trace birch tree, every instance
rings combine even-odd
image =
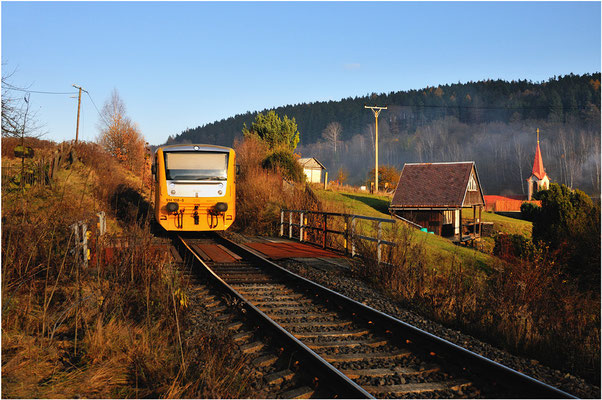
[[[336,122],[330,122],[322,132],[322,136],[325,140],[330,146],[333,150],[334,154],[338,153],[337,152],[337,145],[340,140],[341,135],[342,131],[342,127],[340,123]]]

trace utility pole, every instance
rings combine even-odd
[[[27,104],[26,109],[24,116],[23,125],[21,135],[21,144],[22,154],[21,159],[22,157],[21,169],[20,184],[21,190],[24,190],[24,160],[26,152],[24,144],[24,136],[25,132],[26,120],[29,108],[29,105],[30,93],[27,93],[25,97],[24,96],[24,100]]]
[[[387,107],[371,106],[365,106],[366,109],[370,109],[373,111],[375,118],[375,193],[379,192],[378,191],[378,117],[381,111],[387,109]]]
[[[77,124],[76,122],[76,134],[75,143],[79,142],[78,141],[79,124],[80,114],[81,96],[82,90],[87,93],[88,93],[86,90],[81,87],[74,84],[72,86],[79,90],[78,101]]]

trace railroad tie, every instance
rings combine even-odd
[[[314,390],[306,386],[304,386],[299,388],[288,391],[281,394],[280,397],[284,399],[307,399],[311,398],[314,393]]]
[[[254,333],[250,331],[244,331],[246,332],[241,332],[236,334],[232,336],[233,340],[237,343],[244,342],[252,338],[254,334]]]
[[[340,327],[352,325],[353,321],[338,321],[334,321],[318,322],[302,322],[298,323],[284,322],[279,323],[287,328],[293,329],[298,328],[310,328],[317,327],[321,328],[332,327]]]
[[[375,338],[370,340],[356,340],[352,341],[348,340],[344,341],[334,341],[324,342],[310,343],[306,345],[313,350],[323,349],[328,348],[336,348],[347,347],[352,348],[362,346],[370,347],[373,348],[383,346],[388,343],[388,340]]]
[[[261,356],[253,360],[253,364],[257,367],[265,367],[273,365],[278,359],[277,355],[271,354],[268,354]]]
[[[454,380],[454,381],[423,383],[411,383],[399,385],[379,386],[365,386],[364,388],[369,392],[373,394],[391,394],[398,398],[409,394],[423,394],[431,392],[443,391],[446,390],[459,391],[463,388],[470,386],[471,382],[460,380]]]
[[[377,378],[375,377],[397,376],[395,375],[404,376],[411,376],[428,374],[440,371],[440,366],[432,365],[421,371],[409,368],[398,367],[395,369],[380,368],[376,369],[352,370],[341,370],[341,372],[351,379],[358,379],[361,377],[370,377]]]
[[[267,384],[271,386],[274,385],[278,385],[284,382],[285,381],[289,381],[294,376],[294,372],[289,369],[284,369],[286,370],[279,371],[265,376],[264,379]]]
[[[241,351],[246,354],[255,353],[256,353],[264,349],[265,345],[262,341],[258,341],[250,343],[240,346]]]
[[[327,362],[352,362],[380,360],[394,360],[407,357],[411,355],[411,351],[402,349],[393,352],[379,353],[362,353],[340,354],[325,354],[320,357],[324,358]]]
[[[370,333],[370,331],[366,329],[357,329],[359,330],[347,331],[326,331],[314,332],[298,333],[293,335],[299,339],[306,338],[335,337],[340,337],[361,336]]]

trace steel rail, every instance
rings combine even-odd
[[[329,385],[324,387],[331,391],[336,392],[333,388],[339,388],[338,393],[338,397],[343,398],[363,398],[374,399],[372,395],[322,358],[256,307],[249,302],[240,294],[213,271],[186,242],[180,235],[177,235],[176,247],[178,250],[185,249],[180,255],[193,255],[192,262],[200,267],[201,271],[225,291],[232,296],[238,299],[247,312],[247,315],[275,337],[277,341],[284,344],[296,357],[303,358],[310,364],[310,368],[315,375],[319,375],[325,382],[321,381],[320,385]],[[215,235],[214,239],[219,237],[219,235]]]
[[[428,346],[429,350],[445,356],[448,363],[450,359],[456,363],[460,361],[464,363],[463,367],[468,367],[473,375],[483,376],[486,381],[492,381],[507,388],[512,392],[517,392],[522,398],[578,398],[568,393],[464,348],[384,313],[298,275],[272,262],[254,250],[236,243],[216,234],[215,239],[223,245],[231,248],[235,248],[239,255],[269,267],[276,273],[286,276],[307,287],[314,293],[327,297],[349,312],[353,312],[365,319],[372,322],[371,326],[394,332],[401,336],[400,340],[408,340],[422,346]],[[491,375],[497,377],[497,379],[491,379]]]

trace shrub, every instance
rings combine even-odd
[[[564,185],[552,184],[548,190],[538,192],[537,196],[542,202],[542,207],[532,209],[533,227],[533,241],[543,243],[556,252],[565,272],[578,279],[582,286],[600,289],[600,206],[594,203],[590,197],[580,190],[572,190]]]
[[[532,240],[520,234],[504,234],[502,233],[495,235],[494,239],[495,243],[493,251],[494,255],[507,261],[513,261],[518,258],[518,259],[531,260],[535,251],[535,247]]]
[[[536,215],[540,210],[539,206],[535,204],[526,202],[522,202],[520,209],[522,217],[525,220],[533,222],[534,219]]]
[[[294,182],[301,183],[305,181],[305,175],[301,166],[296,159],[293,153],[287,150],[279,150],[270,154],[263,160],[262,165],[263,168],[281,172],[284,178]]]

